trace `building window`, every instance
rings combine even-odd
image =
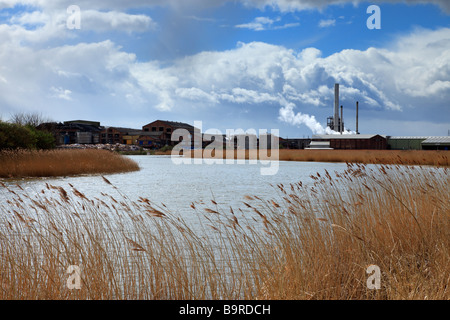
[[[152,127],[152,132],[156,132],[156,127]]]
[[[164,131],[164,127],[159,127],[159,131],[162,132]]]
[[[149,131],[149,128],[144,128],[144,131],[147,132]]]

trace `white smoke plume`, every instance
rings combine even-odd
[[[314,115],[303,114],[300,112],[295,113],[294,111],[295,105],[290,102],[284,105],[279,111],[279,119],[287,123],[298,126],[301,125],[305,125],[315,134],[340,134],[340,132],[335,131],[327,127],[324,128],[316,119]],[[343,134],[356,134],[356,132],[348,130],[344,128]]]

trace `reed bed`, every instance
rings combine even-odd
[[[450,166],[450,161],[448,151],[426,150],[302,150],[282,149],[280,152],[280,160],[289,161],[308,161],[331,162],[344,162],[370,164],[391,164],[416,165]]]
[[[192,202],[192,217],[182,218],[145,198],[131,200],[105,179],[105,191],[100,198],[88,198],[74,186],[61,187],[49,185],[35,194],[29,194],[19,186],[1,184],[0,192],[4,201],[0,202],[0,299],[450,299],[450,219],[449,172],[447,168],[390,165],[368,166],[361,164],[348,164],[347,169],[332,176],[328,172],[312,175],[313,184],[300,183],[275,186],[273,199],[262,199],[254,195],[246,195],[240,208],[223,208],[213,200],[209,204]],[[377,265],[381,271],[381,287],[377,291],[367,287],[368,265]],[[71,274],[67,268],[74,265],[80,268],[80,289],[70,289],[67,282]]]
[[[390,164],[415,165],[450,166],[449,154],[447,151],[431,150],[318,150],[296,149],[278,149],[278,155],[271,154],[272,150],[236,150],[232,151],[232,155],[233,159],[252,159],[269,160],[292,161],[321,162],[341,162],[371,164]],[[211,152],[203,153],[202,157],[206,158],[217,157],[215,151]],[[189,157],[195,157],[199,155],[192,151],[185,154]],[[228,156],[225,150],[221,153],[223,160]]]
[[[71,150],[52,150],[48,151],[42,150],[28,150],[0,151],[0,178],[39,177],[67,176],[85,174],[107,174],[123,172],[127,172],[139,170],[138,164],[132,160],[115,153],[105,150],[87,150],[73,149]]]

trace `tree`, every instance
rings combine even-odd
[[[5,149],[49,149],[54,148],[55,144],[55,140],[52,134],[47,132],[38,130],[31,126],[25,126],[13,123],[9,123],[0,121],[0,150]]]
[[[31,132],[28,128],[15,124],[3,122],[0,122],[0,149],[15,149],[19,148],[30,149],[34,149],[36,145],[37,139]]]
[[[35,128],[39,126],[40,124],[52,121],[48,118],[46,118],[40,113],[32,113],[19,112],[12,114],[10,117],[10,122],[16,124],[23,126],[30,126]]]

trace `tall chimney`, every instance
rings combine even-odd
[[[358,127],[358,117],[359,107],[359,103],[357,100],[356,105],[356,134],[359,134]]]
[[[334,109],[334,126],[333,130],[338,131],[339,129],[339,84],[337,83],[336,82],[334,88],[335,92],[335,96]]]
[[[343,131],[343,107],[341,104],[341,111],[340,126],[340,132],[342,135]]]

